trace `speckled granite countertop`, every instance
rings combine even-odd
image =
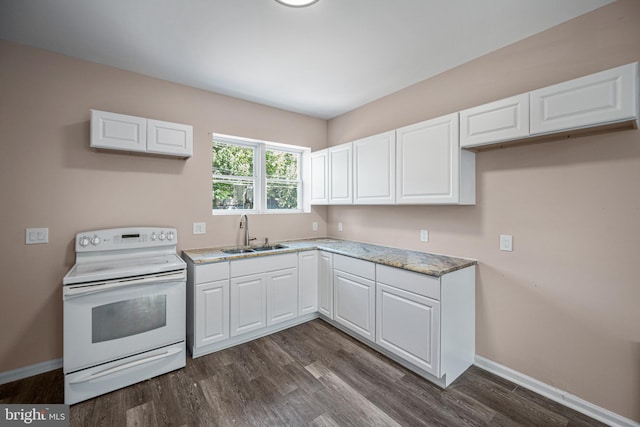
[[[212,248],[184,250],[182,254],[195,264],[202,264],[255,257],[297,252],[316,249],[347,256],[437,277],[476,264],[476,260],[446,256],[350,241],[326,238],[279,242],[288,248],[269,251],[237,254],[232,255],[222,252],[223,248]]]

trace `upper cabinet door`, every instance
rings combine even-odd
[[[348,143],[332,147],[328,149],[329,159],[329,204],[353,204],[352,179],[352,144]]]
[[[465,110],[460,112],[460,147],[467,148],[485,145],[497,142],[520,139],[529,136],[529,92]]]
[[[405,204],[434,203],[447,203],[456,204],[460,202],[459,191],[460,181],[459,174],[460,168],[459,125],[458,112],[401,128],[397,130],[397,202]]]
[[[638,63],[633,63],[551,86],[531,92],[531,134],[538,134],[594,126],[600,124],[629,120],[637,117],[638,82]]]
[[[94,148],[100,148],[121,150],[137,152],[146,152],[146,119],[138,117],[95,110],[91,110],[91,135],[90,146]]]
[[[327,149],[311,153],[311,199],[309,203],[319,205],[324,204],[328,204],[329,200],[328,177],[328,151]]]
[[[396,147],[395,130],[384,133],[368,137],[353,142],[354,175],[354,204],[395,204],[395,153]]]
[[[149,119],[147,121],[147,151],[151,153],[176,155],[186,157],[191,157],[193,153],[193,126]]]

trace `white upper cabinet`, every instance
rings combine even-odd
[[[91,139],[90,146],[96,148],[113,149],[140,152],[146,152],[146,119],[138,117],[106,112],[91,110]]]
[[[540,134],[594,126],[602,124],[618,122],[638,118],[638,63],[633,63],[551,86],[531,92],[531,134]]]
[[[519,139],[529,136],[529,93],[526,93],[465,110],[460,112],[460,147],[465,148],[478,146],[496,142]]]
[[[475,155],[467,151],[461,152],[459,144],[459,125],[458,112],[448,115],[401,128],[396,131],[397,170],[396,199],[398,204],[421,204],[425,203],[442,204],[475,204]]]
[[[147,152],[159,154],[170,154],[178,156],[192,156],[193,146],[193,131],[192,126],[188,125],[180,124],[148,119],[147,122]]]
[[[354,186],[354,204],[395,204],[395,152],[396,148],[395,131],[391,131],[353,141]]]
[[[347,143],[338,146],[330,147],[328,150],[329,161],[328,165],[329,169],[329,204],[353,204],[352,177],[353,177],[352,166],[352,143]]]
[[[321,150],[311,153],[311,192],[310,203],[318,205],[329,203],[329,185],[328,181],[329,173],[329,163],[328,149]]]
[[[91,110],[91,136],[90,147],[135,152],[141,152],[174,156],[185,158],[193,156],[193,131],[192,126],[114,113],[95,110]]]

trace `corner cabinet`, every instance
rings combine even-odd
[[[318,255],[318,312],[330,319],[334,319],[333,312],[333,254],[329,252],[320,251]]]
[[[164,155],[187,158],[192,156],[193,148],[193,126],[150,119],[96,110],[91,110],[91,128],[90,147],[95,148]]]
[[[459,125],[458,112],[397,129],[397,183],[396,198],[398,204],[475,204],[475,155],[467,151],[461,151],[459,143]]]

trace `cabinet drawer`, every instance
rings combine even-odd
[[[229,277],[229,262],[222,262],[218,263],[215,263],[199,265],[195,266],[195,280],[194,280],[196,284],[205,283],[214,281],[228,279]]]
[[[376,265],[376,272],[377,282],[381,283],[426,297],[431,298],[436,300],[440,300],[440,279],[436,277],[387,266],[381,265]]]
[[[371,280],[375,280],[375,263],[357,259],[341,255],[335,254],[333,262],[334,269],[345,271],[354,275],[366,278]]]
[[[230,273],[231,277],[237,277],[254,274],[258,274],[273,271],[289,268],[293,268],[297,267],[297,253],[288,253],[290,254],[273,255],[230,261]]]

